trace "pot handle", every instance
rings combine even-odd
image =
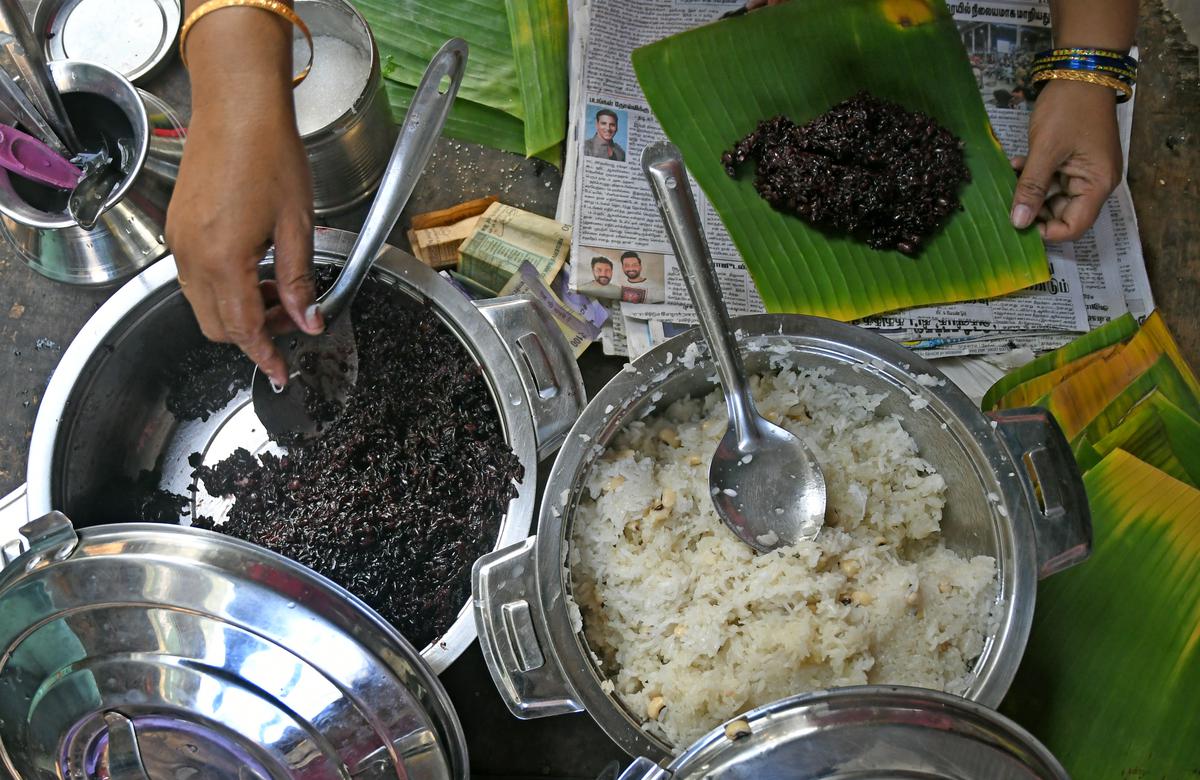
[[[488,669],[502,698],[512,714],[520,719],[530,719],[581,711],[583,707],[577,700],[551,649],[539,611],[534,535],[519,543],[486,555],[477,560],[472,569],[473,610],[481,647]]]
[[[27,549],[27,542],[19,531],[28,521],[28,509],[26,493],[26,485],[22,485],[9,494],[0,499],[0,570],[14,560]]]
[[[1011,453],[1028,502],[1033,511],[1039,580],[1083,561],[1090,555],[1092,544],[1092,527],[1085,488],[1071,447],[1053,416],[1043,408],[1030,407],[992,411],[988,413]]]
[[[552,316],[540,302],[526,296],[508,296],[474,303],[500,337],[516,368],[526,394],[534,424],[539,460],[547,458],[559,447],[586,404],[586,394],[575,356]]]

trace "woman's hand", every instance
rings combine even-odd
[[[1116,116],[1114,91],[1104,86],[1061,80],[1047,82],[1038,98],[1030,120],[1028,156],[1013,159],[1013,165],[1020,173],[1011,214],[1013,225],[1022,229],[1037,221],[1039,232],[1048,241],[1076,240],[1094,223],[1104,202],[1120,181],[1122,173],[1122,160]]]
[[[193,113],[179,177],[168,212],[167,238],[176,258],[181,286],[207,339],[236,343],[276,385],[287,384],[287,366],[270,336],[297,328],[316,334],[324,327],[315,307],[312,268],[312,189],[306,154],[296,129],[291,88],[291,33],[284,21],[258,9],[223,9],[200,21],[188,41],[189,63],[193,79]],[[275,282],[259,283],[257,264],[272,243],[276,247]]]

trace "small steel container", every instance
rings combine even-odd
[[[881,336],[845,323],[797,315],[761,315],[734,319],[747,371],[758,374],[783,361],[799,367],[827,367],[830,379],[886,395],[876,414],[896,415],[947,485],[941,536],[948,548],[964,555],[991,555],[997,565],[996,615],[963,697],[993,708],[1000,703],[1016,673],[1030,631],[1038,579],[1085,559],[1091,548],[1091,527],[1083,485],[1068,444],[1049,413],[1039,409],[1009,410],[986,416],[930,363]],[[592,400],[569,433],[549,476],[535,538],[480,558],[472,572],[475,615],[483,653],[495,683],[510,710],[521,719],[585,710],[630,755],[662,760],[684,746],[672,746],[641,728],[643,714],[632,712],[602,684],[607,680],[570,615],[571,581],[566,562],[571,529],[590,466],[622,427],[685,397],[701,397],[716,388],[715,369],[696,328],[653,349],[616,376]]]
[[[0,774],[27,780],[144,780],[158,778],[209,780],[385,780],[466,780],[469,776],[465,739],[449,699],[430,667],[396,631],[351,594],[300,565],[257,546],[211,532],[159,525],[119,524],[77,531],[63,514],[54,511],[23,528],[31,549],[19,558],[0,555]]]
[[[918,778],[930,780],[1068,780],[1067,773],[1051,753],[1024,729],[992,710],[955,696],[914,688],[882,686],[856,686],[787,698],[755,709],[709,732],[666,766],[639,757],[618,780],[847,780],[851,778]]]
[[[376,189],[389,156],[397,133],[382,79],[379,53],[369,26],[351,4],[342,0],[296,0],[295,10],[309,27],[320,48],[322,38],[337,38],[370,59],[369,69],[364,74],[365,80],[340,115],[320,127],[302,133],[302,141],[306,149],[312,176],[315,215],[321,217],[342,213],[364,203]],[[322,59],[318,55],[308,80],[310,89],[321,78]],[[297,54],[296,68],[301,67],[301,54]],[[304,51],[304,45],[298,45],[296,52]],[[303,132],[303,117],[297,117]],[[307,88],[303,83],[298,90]]]
[[[173,109],[162,100],[134,87],[124,76],[104,66],[79,61],[63,60],[49,63],[50,74],[61,93],[68,97],[78,92],[96,97],[92,109],[108,104],[129,126],[134,158],[128,173],[110,194],[97,223],[90,231],[79,227],[65,209],[65,193],[53,208],[31,202],[29,184],[16,182],[9,172],[0,170],[0,233],[32,269],[54,280],[78,285],[103,286],[126,280],[168,252],[163,233],[167,207],[178,172],[185,134]],[[72,117],[80,131],[99,115],[93,109]]]

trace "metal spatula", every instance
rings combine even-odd
[[[428,160],[462,80],[469,48],[461,38],[448,41],[431,60],[413,97],[375,199],[339,277],[318,303],[327,325],[325,333],[315,336],[297,333],[276,339],[289,365],[289,384],[278,393],[264,373],[256,370],[252,387],[253,405],[258,418],[273,437],[284,442],[318,437],[338,416],[358,378],[358,354],[349,314],[349,306],[402,212]],[[448,86],[441,88],[442,79],[448,79]]]
[[[812,452],[800,438],[763,418],[755,407],[728,314],[720,295],[720,289],[692,195],[687,173],[678,150],[666,141],[645,148],[641,161],[698,316],[701,331],[715,362],[728,409],[729,427],[714,453],[709,474],[714,506],[721,519],[741,540],[762,552],[816,537],[823,525],[826,506],[826,487],[822,472]]]

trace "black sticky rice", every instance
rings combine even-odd
[[[829,233],[850,235],[877,249],[894,249],[913,256],[960,205],[958,191],[969,178],[962,142],[933,118],[861,92],[802,126],[781,115],[760,122],[755,130],[722,155],[722,164],[728,174],[736,178],[740,164],[752,159],[756,167],[754,187],[773,208],[794,215]]]
[[[432,310],[410,302],[388,285],[369,279],[358,295],[351,313],[360,357],[359,381],[340,416],[318,440],[290,448],[288,455],[254,457],[243,449],[210,469],[192,461],[207,492],[235,499],[227,520],[213,529],[270,548],[323,574],[366,601],[419,649],[446,631],[469,596],[469,571],[475,559],[493,549],[500,519],[524,471],[507,444],[496,409],[478,365]],[[211,519],[197,518],[192,525],[213,528]]]

